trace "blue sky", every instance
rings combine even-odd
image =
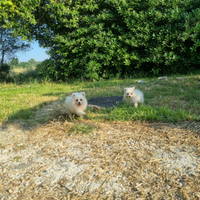
[[[38,42],[34,42],[32,43],[31,44],[31,49],[29,51],[17,53],[16,56],[18,57],[19,61],[20,62],[25,61],[23,62],[28,62],[28,60],[30,60],[32,58],[36,60],[37,61],[42,61],[48,58],[49,56],[44,52],[48,49],[40,48]]]

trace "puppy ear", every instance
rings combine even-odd
[[[72,97],[74,98],[76,94],[74,93],[72,93]]]
[[[134,90],[136,88],[134,87],[131,89]]]
[[[83,93],[82,91],[82,95],[85,97],[86,96],[84,91]]]

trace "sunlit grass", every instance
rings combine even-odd
[[[157,120],[162,121],[173,121],[175,122],[183,120],[196,120],[200,119],[200,83],[198,75],[186,75],[185,79],[177,80],[175,76],[169,77],[167,81],[161,81],[156,78],[125,79],[123,80],[114,79],[110,80],[102,80],[94,82],[76,80],[72,80],[65,83],[61,82],[54,83],[47,81],[40,81],[34,80],[21,84],[17,83],[8,83],[10,84],[2,83],[0,85],[0,105],[1,109],[0,116],[0,121],[8,121],[18,119],[29,121],[34,119],[35,112],[39,110],[44,106],[48,105],[52,102],[58,101],[61,97],[64,101],[65,97],[73,92],[80,91],[85,91],[88,100],[93,97],[114,96],[122,96],[124,87],[130,87],[134,86],[143,91],[145,99],[145,104],[136,109],[136,108],[123,104],[113,109],[108,109],[100,111],[89,109],[86,111],[88,119],[101,120],[148,120],[153,121]],[[141,79],[147,82],[144,83],[137,83],[137,81]],[[44,120],[48,120],[54,117],[50,117]]]

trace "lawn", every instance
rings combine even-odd
[[[171,76],[166,80],[160,80],[156,77],[148,78],[143,78],[133,79],[129,78],[121,80],[118,79],[104,80],[93,82],[88,81],[72,80],[68,82],[59,82],[55,83],[48,81],[43,81],[31,80],[22,84],[16,83],[0,83],[0,105],[1,109],[0,116],[0,121],[5,122],[15,120],[22,120],[25,122],[30,123],[34,121],[34,117],[37,111],[43,107],[59,100],[63,103],[66,96],[71,94],[72,92],[81,91],[85,91],[88,100],[93,97],[114,96],[122,96],[124,87],[130,87],[134,86],[144,92],[145,102],[143,106],[139,106],[136,110],[133,106],[129,106],[125,104],[119,105],[113,109],[108,109],[97,111],[91,109],[87,109],[86,114],[86,119],[97,120],[106,120],[110,121],[115,120],[127,121],[132,120],[163,121],[175,122],[189,120],[200,120],[200,75],[188,75],[181,79],[177,79],[178,75],[176,76]],[[56,116],[47,116],[43,122],[51,119]],[[136,82],[141,79],[146,82],[141,83]]]

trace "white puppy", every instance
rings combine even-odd
[[[138,102],[139,103],[143,104],[144,102],[144,97],[143,92],[137,89],[134,88],[136,87],[131,87],[133,88],[124,88],[124,92],[123,101],[127,102],[131,104],[134,104],[135,108],[136,107],[138,106]]]
[[[69,115],[74,114],[75,114],[81,117],[86,114],[85,113],[84,111],[85,111],[87,107],[87,99],[85,97],[85,92],[76,93],[78,92],[74,93],[72,93],[72,95],[68,97],[66,97],[65,103],[65,107],[67,112]]]

